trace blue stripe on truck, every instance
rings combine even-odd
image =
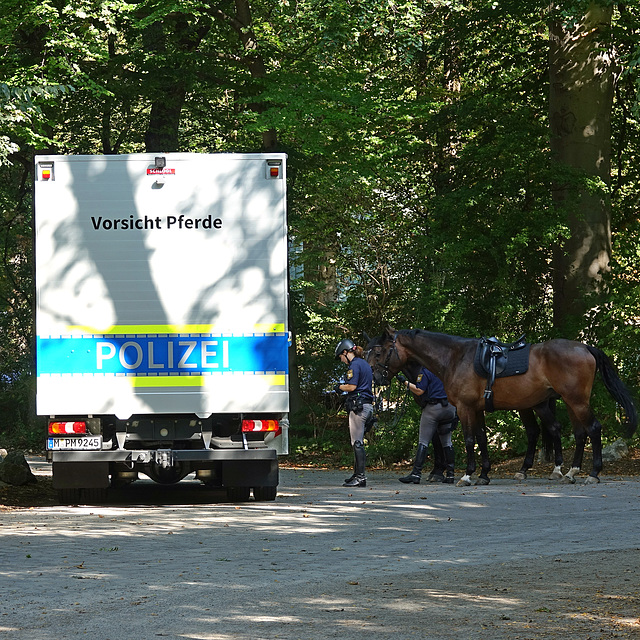
[[[269,372],[288,373],[288,335],[275,335],[218,337],[202,335],[130,336],[93,336],[37,337],[37,375],[66,374],[126,374],[130,375],[169,374],[203,374],[215,372]]]

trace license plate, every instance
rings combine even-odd
[[[48,438],[47,447],[48,450],[100,450],[102,447],[102,435],[96,436],[72,437]]]

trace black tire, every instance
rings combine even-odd
[[[250,487],[226,487],[227,497],[230,502],[245,502],[249,501],[250,495]]]
[[[253,490],[254,499],[257,501],[275,501],[277,494],[277,486],[264,486],[260,487],[254,487]]]

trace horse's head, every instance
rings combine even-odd
[[[382,336],[370,339],[365,350],[365,359],[373,369],[373,378],[376,385],[388,385],[395,374],[402,369],[406,362],[406,356],[401,356],[396,347],[396,331],[391,327],[387,327]]]

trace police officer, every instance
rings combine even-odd
[[[347,392],[345,404],[348,411],[350,439],[354,454],[354,472],[352,476],[344,481],[343,487],[366,487],[365,467],[366,463],[366,458],[364,446],[364,436],[367,423],[373,416],[372,370],[369,364],[363,358],[363,349],[349,339],[345,339],[337,344],[335,351],[335,357],[348,367],[345,382],[336,385],[335,390],[339,392]]]
[[[412,471],[409,475],[399,478],[400,482],[420,484],[422,469],[426,460],[429,442],[437,435],[442,445],[445,465],[445,475],[442,481],[449,484],[454,482],[455,457],[452,443],[451,434],[457,423],[457,417],[455,407],[449,403],[441,380],[426,368],[416,366],[414,371],[407,369],[407,373],[411,374],[418,371],[415,376],[411,375],[415,382],[410,381],[401,372],[396,376],[414,396],[415,400],[422,408],[419,431],[419,441]]]

